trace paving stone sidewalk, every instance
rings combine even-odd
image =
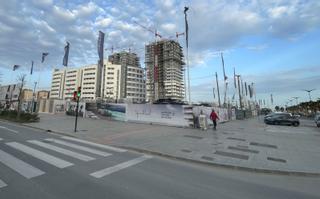
[[[240,121],[233,121],[218,125],[218,131],[211,130],[203,131],[197,129],[181,128],[144,124],[128,123],[115,121],[86,119],[80,118],[79,122],[78,133],[73,133],[74,123],[74,118],[69,116],[61,115],[40,114],[41,121],[37,123],[26,124],[26,125],[43,129],[64,133],[81,138],[91,140],[100,143],[126,147],[138,150],[152,152],[169,156],[207,163],[260,170],[274,172],[320,173],[320,129],[315,127],[314,123],[310,120],[301,120],[301,125],[298,127],[284,126],[268,126],[263,123],[262,118],[256,118]]]

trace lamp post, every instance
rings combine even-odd
[[[301,89],[304,91],[308,92],[309,97],[309,101],[311,101],[311,92],[317,89],[311,89],[309,90],[305,89]]]

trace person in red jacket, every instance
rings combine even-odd
[[[213,122],[213,126],[214,124],[213,130],[216,130],[217,122],[217,118],[219,121],[219,118],[215,111],[214,110],[213,108],[212,111],[210,115],[210,118]]]

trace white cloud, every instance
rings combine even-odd
[[[105,28],[109,26],[112,22],[112,19],[110,18],[102,18],[104,19],[100,19],[95,22],[95,25]]]

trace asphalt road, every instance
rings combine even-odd
[[[320,198],[320,178],[314,177],[300,177],[255,173],[200,165],[192,163],[182,162],[123,150],[103,145],[96,145],[90,142],[84,142],[80,140],[73,140],[69,138],[1,121],[0,126],[0,199],[74,199],[139,198],[153,199],[168,198],[188,198],[192,199],[199,198],[217,198],[221,199],[230,198],[260,199],[265,198]]]

